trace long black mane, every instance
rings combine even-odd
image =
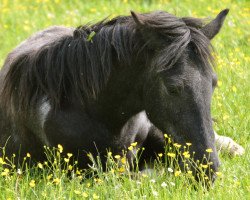
[[[82,26],[75,29],[72,35],[67,35],[61,36],[52,42],[42,46],[41,48],[33,52],[24,53],[19,55],[9,62],[6,62],[4,68],[7,69],[7,74],[4,80],[1,98],[2,105],[9,109],[8,112],[15,114],[19,112],[25,112],[30,106],[35,105],[39,99],[48,98],[53,108],[59,107],[63,101],[73,101],[76,99],[83,103],[88,99],[96,99],[106,84],[112,71],[119,62],[122,67],[129,67],[141,55],[152,56],[146,53],[152,51],[157,55],[148,66],[153,70],[159,71],[168,69],[174,66],[185,50],[192,49],[197,56],[203,62],[204,66],[209,66],[212,60],[210,42],[200,30],[202,23],[201,19],[189,18],[179,18],[165,12],[156,12],[139,15],[143,23],[140,27],[131,16],[121,17],[117,17],[111,20],[106,19],[95,24]]]

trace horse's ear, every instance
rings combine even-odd
[[[225,9],[223,10],[218,14],[216,18],[202,28],[201,30],[204,34],[206,36],[211,40],[220,30],[227,15],[229,11],[229,9]]]
[[[133,19],[138,26],[143,26],[144,24],[143,20],[141,15],[136,13],[133,11],[131,11],[131,14]]]

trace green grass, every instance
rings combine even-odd
[[[118,15],[129,15],[130,11],[145,12],[155,10],[164,10],[179,16],[215,17],[218,12],[226,7],[231,9],[220,34],[214,39],[213,44],[216,50],[217,64],[216,72],[219,78],[219,85],[214,94],[212,106],[212,112],[217,121],[214,128],[218,133],[231,137],[239,143],[246,149],[246,153],[241,157],[232,158],[221,152],[220,157],[222,164],[220,170],[223,174],[217,180],[214,186],[210,191],[206,192],[200,186],[196,191],[189,186],[184,175],[175,176],[160,170],[159,162],[156,167],[158,170],[150,176],[143,176],[132,179],[127,173],[123,174],[115,172],[104,173],[99,172],[99,179],[86,179],[82,173],[74,176],[70,179],[59,168],[59,164],[52,170],[35,167],[30,170],[24,165],[22,175],[15,171],[4,174],[0,158],[0,199],[81,199],[88,195],[87,199],[121,199],[219,199],[250,199],[250,159],[249,146],[250,136],[249,131],[250,119],[249,115],[250,101],[249,95],[250,87],[249,67],[250,63],[250,3],[246,0],[208,0],[195,1],[191,0],[182,0],[163,1],[146,0],[120,1],[116,0],[110,1],[105,0],[101,1],[96,0],[88,1],[71,0],[65,1],[56,0],[52,1],[46,0],[0,0],[0,64],[2,65],[8,52],[31,34],[46,27],[53,25],[77,26],[91,21],[95,22],[107,16],[112,17]],[[33,179],[36,185],[31,188]],[[46,178],[51,175],[51,179]]]

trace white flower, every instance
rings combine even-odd
[[[158,192],[156,191],[152,191],[153,195],[154,196],[158,196]]]
[[[156,182],[155,179],[151,179],[150,181],[151,183],[155,183]]]
[[[169,168],[167,169],[169,173],[170,172],[173,173],[173,169]]]
[[[164,181],[161,185],[161,187],[166,187],[167,185]]]

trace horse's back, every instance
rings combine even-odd
[[[72,36],[73,34],[74,29],[72,28],[65,27],[61,26],[53,26],[44,30],[37,32],[17,46],[8,56],[5,62],[4,67],[8,66],[10,64],[21,56],[23,55],[27,55],[34,54],[42,48],[49,45],[66,36]]]

